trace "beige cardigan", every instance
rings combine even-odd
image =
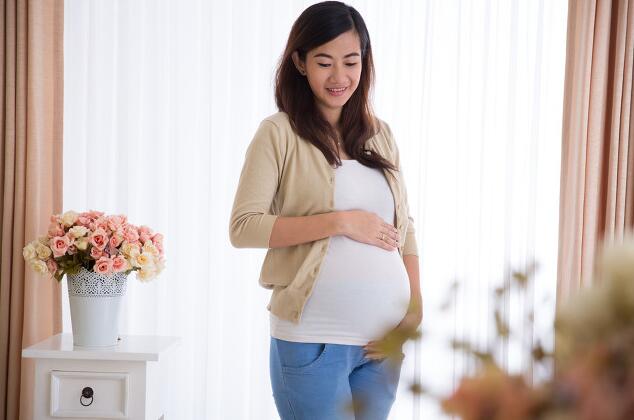
[[[334,211],[334,168],[330,166],[320,150],[294,132],[286,113],[278,112],[264,119],[260,125],[247,149],[231,213],[229,232],[232,245],[238,248],[268,248],[273,225],[278,216],[305,216],[326,213]],[[280,318],[298,323],[305,304],[309,297],[330,241],[329,237],[320,240],[288,247],[268,249],[261,270],[259,283],[262,287],[273,290],[267,309]],[[384,173],[395,199],[395,223],[401,238],[405,238],[398,251],[402,255],[418,255],[413,219],[409,214],[406,190],[401,172],[394,175],[387,168]],[[366,149],[372,149],[391,162],[400,169],[398,149],[389,126],[380,119],[380,132],[366,142]]]

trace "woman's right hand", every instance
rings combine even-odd
[[[397,229],[392,225],[386,222],[375,213],[360,210],[339,211],[342,234],[356,241],[376,246],[389,251],[395,251],[400,245],[400,236]]]

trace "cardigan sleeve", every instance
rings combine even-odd
[[[231,213],[229,231],[231,244],[237,248],[269,248],[269,242],[274,223],[278,216],[271,213],[271,204],[276,193],[283,167],[284,157],[283,139],[278,128],[274,122],[264,119],[260,124],[246,152]]]
[[[401,187],[405,205],[406,205],[408,217],[409,220],[405,238],[403,245],[403,256],[408,255],[413,255],[418,256],[418,248],[415,233],[416,232],[414,224],[414,220],[410,213],[405,182],[405,180],[400,162],[400,158],[398,146],[394,138],[391,130],[388,124],[384,121],[383,121],[392,150],[395,157],[394,162],[395,166],[398,168],[402,182]]]

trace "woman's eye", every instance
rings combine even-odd
[[[324,67],[329,67],[330,65],[331,64],[319,63],[318,64],[319,66]],[[351,67],[356,65],[359,63],[346,63],[347,66]]]

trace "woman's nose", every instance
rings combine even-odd
[[[345,79],[345,69],[341,66],[333,66],[332,69],[333,69],[331,74],[330,81],[333,83],[343,82]]]

